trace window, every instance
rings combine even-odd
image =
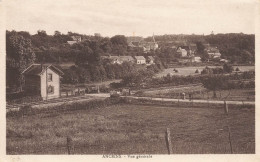
[[[54,92],[54,86],[49,85],[48,88],[48,94],[53,94]]]
[[[52,74],[48,74],[48,81],[51,82],[52,80]]]

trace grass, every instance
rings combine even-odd
[[[167,154],[167,148],[165,142],[165,134],[166,128],[170,128],[174,154],[216,153],[221,154],[230,153],[228,138],[228,132],[224,127],[228,125],[230,126],[234,153],[255,153],[255,113],[254,109],[242,109],[230,108],[228,116],[224,115],[223,109],[211,108],[181,108],[166,106],[143,105],[124,104],[120,104],[102,108],[60,112],[42,113],[20,117],[7,116],[7,154],[66,154],[66,136],[72,137],[74,145],[74,154]]]
[[[182,75],[186,76],[191,75],[199,75],[202,70],[207,66],[201,66],[195,67],[197,66],[192,66],[190,67],[184,67],[170,68],[166,69],[162,72],[158,74],[157,73],[157,77],[159,77],[166,76],[169,72],[172,75]],[[255,69],[255,66],[233,66],[234,70],[238,67],[239,68],[241,72],[253,70]],[[208,67],[212,68],[219,67],[223,67],[221,66],[209,66]],[[174,72],[173,69],[176,69],[180,72],[176,73]],[[199,72],[199,73],[195,73],[195,72],[198,68]]]

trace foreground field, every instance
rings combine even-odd
[[[116,105],[104,108],[85,110],[80,110],[56,113],[42,113],[34,115],[21,117],[7,117],[7,154],[66,154],[66,136],[72,137],[74,145],[74,154],[167,154],[167,149],[165,141],[165,132],[166,128],[170,128],[174,154],[193,153],[230,153],[230,149],[228,137],[228,131],[225,126],[229,126],[231,131],[231,138],[234,153],[255,153],[255,113],[254,109],[239,109],[231,108],[228,116],[224,115],[223,109],[211,108],[183,108],[156,106],[140,105],[131,105],[124,104],[120,105]]]

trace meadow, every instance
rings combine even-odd
[[[157,74],[156,76],[159,77],[167,76],[167,74],[176,75],[184,76],[193,75],[199,75],[202,70],[207,66],[198,66],[199,67],[193,66],[189,66],[191,67],[187,67],[171,68],[165,69],[165,70]],[[237,68],[241,69],[240,70],[240,72],[248,71],[252,71],[255,70],[255,66],[233,66],[234,70]],[[222,66],[208,66],[210,68],[215,68],[217,67],[222,68]],[[174,69],[178,70],[178,73],[174,72]],[[195,73],[195,72],[198,68],[199,72],[199,73]]]
[[[167,149],[165,139],[165,134],[166,128],[170,128],[174,155],[175,154],[230,154],[230,149],[227,126],[230,127],[233,152],[236,154],[251,154],[255,153],[255,108],[243,108],[229,107],[229,115],[225,115],[222,108],[202,107],[192,108],[188,106],[186,107],[167,106],[124,104],[118,104],[101,108],[83,110],[57,111],[45,112],[32,115],[16,116],[7,116],[7,154],[67,154],[66,143],[66,139],[68,136],[72,138],[74,146],[73,154],[167,154]]]

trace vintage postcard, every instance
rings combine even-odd
[[[3,20],[0,25],[1,81],[1,136],[0,161],[90,161],[165,161],[169,160],[182,161],[259,161],[257,140],[259,135],[259,117],[257,89],[257,73],[259,46],[259,10],[260,2],[256,0],[159,0],[5,0],[0,0],[0,18]]]

